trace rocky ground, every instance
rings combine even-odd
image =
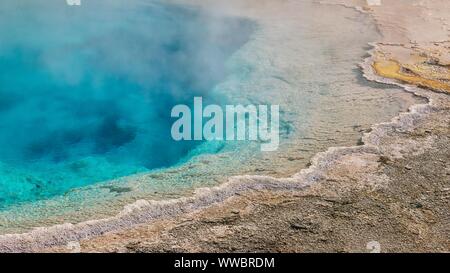
[[[157,252],[268,252],[315,252],[319,251],[334,252],[365,252],[368,242],[379,241],[382,251],[393,252],[450,252],[450,216],[449,212],[450,190],[450,171],[449,160],[450,131],[447,127],[445,134],[439,135],[432,147],[422,154],[392,161],[380,157],[377,171],[384,173],[389,178],[389,185],[373,190],[357,186],[357,182],[351,177],[338,181],[330,179],[303,192],[273,194],[265,192],[251,193],[245,196],[233,198],[225,204],[173,221],[164,221],[115,234],[111,234],[82,243],[82,251]],[[334,187],[346,187],[340,194],[326,194]]]
[[[279,191],[252,191],[229,198],[226,202],[173,219],[160,220],[116,233],[109,233],[99,237],[81,242],[81,251],[90,252],[278,252],[366,252],[379,245],[381,252],[450,252],[450,246],[450,125],[450,97],[437,94],[433,96],[434,104],[426,115],[405,126],[382,125],[393,128],[378,141],[382,148],[374,152],[362,149],[354,153],[340,156],[327,170],[324,179],[302,190]],[[66,248],[56,248],[49,251],[70,251]]]

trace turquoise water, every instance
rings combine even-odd
[[[0,7],[0,207],[18,203],[39,200],[66,193],[71,189],[136,173],[171,166],[185,159],[199,142],[174,142],[170,135],[171,120],[170,111],[175,104],[192,104],[194,96],[203,96],[206,102],[223,103],[222,99],[211,93],[211,89],[226,76],[225,65],[227,58],[246,42],[252,30],[251,23],[239,19],[213,18],[192,10],[157,4],[150,1],[105,1],[97,0],[83,1],[81,7],[68,7],[63,0],[39,1],[1,1]]]

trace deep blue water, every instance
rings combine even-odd
[[[252,30],[251,22],[233,18],[212,18],[193,10],[158,4],[140,4],[136,1],[110,1],[98,0],[82,1],[82,7],[68,7],[63,0],[37,1],[16,0],[0,2],[0,207],[20,202],[37,200],[65,193],[70,189],[157,168],[175,165],[200,143],[192,142],[174,142],[170,135],[171,124],[170,111],[175,104],[192,104],[194,96],[203,96],[205,100],[220,104],[222,99],[211,94],[211,89],[226,76],[224,64],[231,54],[246,42]]]

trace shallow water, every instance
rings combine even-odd
[[[170,109],[177,104],[191,104],[193,96],[203,96],[206,101],[222,103],[219,98],[209,95],[211,88],[225,77],[224,65],[226,58],[247,40],[252,28],[251,23],[238,19],[215,19],[191,10],[155,4],[141,4],[137,1],[90,1],[79,7],[68,7],[63,0],[53,1],[1,1],[0,10],[0,98],[0,207],[11,204],[48,198],[81,186],[178,164],[199,142],[174,142],[170,135],[171,124]],[[225,40],[221,37],[234,37]]]
[[[358,67],[369,49],[367,44],[380,38],[374,24],[368,17],[353,10],[340,7],[312,4],[308,1],[283,1],[287,12],[274,12],[256,20],[257,27],[248,21],[236,18],[210,18],[193,10],[163,6],[128,6],[124,9],[120,5],[104,7],[106,14],[99,22],[104,22],[97,28],[83,27],[69,42],[69,50],[87,37],[95,37],[81,46],[87,59],[97,47],[100,54],[86,67],[86,59],[65,60],[65,54],[51,55],[49,69],[65,82],[77,81],[79,74],[70,72],[74,68],[88,74],[96,73],[112,93],[99,93],[109,98],[114,95],[115,100],[107,103],[117,106],[115,111],[129,118],[128,122],[141,125],[139,113],[150,116],[142,124],[160,121],[160,128],[167,129],[164,108],[170,113],[170,103],[190,102],[194,94],[203,94],[210,102],[240,104],[280,104],[282,141],[278,152],[260,153],[258,143],[188,143],[181,146],[161,145],[165,140],[158,137],[150,138],[156,145],[141,156],[132,149],[141,150],[142,142],[127,142],[121,146],[129,150],[125,153],[107,137],[101,137],[88,138],[89,145],[84,146],[91,155],[85,161],[90,162],[93,154],[103,159],[121,163],[113,166],[95,162],[96,166],[105,166],[106,174],[114,168],[130,173],[153,170],[116,180],[83,186],[78,184],[57,192],[51,197],[8,207],[0,212],[0,233],[24,231],[32,227],[68,222],[72,223],[115,215],[125,205],[140,199],[165,199],[188,195],[197,187],[218,185],[233,175],[252,174],[288,177],[306,166],[312,156],[333,146],[356,145],[362,135],[372,124],[389,120],[419,100],[399,89],[371,83],[363,78]],[[163,47],[164,57],[177,60],[177,66],[166,66],[150,57],[158,66],[148,65],[148,59],[142,59],[143,48],[167,36],[171,38],[181,36],[190,54],[179,56],[172,51],[181,45],[173,42]],[[150,111],[145,107],[156,102],[151,95],[148,103],[141,94],[137,98],[121,89],[148,91],[147,87],[159,86],[159,81],[147,76],[149,71],[173,80],[176,87],[173,93],[167,94],[164,86],[158,93],[158,103],[163,98],[161,106]],[[73,14],[69,8],[60,6],[63,14],[58,20],[68,20]],[[187,93],[179,92],[179,81],[189,86]],[[108,149],[99,152],[91,145],[98,142]],[[111,112],[106,110],[91,115],[101,121],[105,112]],[[66,27],[54,27],[53,33],[66,33]],[[160,29],[168,29],[175,24],[172,34],[160,33]],[[93,11],[85,11],[86,18],[98,18]],[[46,162],[54,162],[57,149],[51,149],[52,161],[45,157]],[[119,133],[119,140],[127,140],[127,134]],[[148,34],[147,28],[155,29],[156,36]],[[71,99],[86,90],[80,87]],[[75,183],[84,183],[77,179],[87,174],[72,178]],[[109,32],[118,26],[125,31]],[[156,51],[161,52],[160,43],[156,42]],[[110,78],[111,70],[120,77]],[[80,117],[71,114],[72,122]],[[97,78],[88,77],[92,85]],[[28,34],[34,41],[41,38]],[[74,131],[78,134],[83,131],[77,127]],[[3,37],[10,42],[15,37]],[[95,132],[103,126],[93,126]],[[6,82],[14,81],[5,76]],[[122,127],[112,126],[113,131]],[[6,52],[0,44],[0,52]],[[112,44],[115,50],[107,50]],[[147,16],[154,13],[162,16]],[[232,39],[231,44],[222,44]],[[61,167],[65,174],[68,168]],[[89,71],[80,68],[89,67]]]

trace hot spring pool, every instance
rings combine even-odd
[[[69,7],[64,0],[36,1],[1,1],[0,9],[0,208],[13,204],[44,199],[63,194],[72,189],[137,173],[172,166],[187,160],[198,142],[174,142],[169,134],[173,121],[170,115],[171,108],[178,104],[192,104],[192,97],[198,96],[215,103],[223,103],[223,99],[210,93],[213,87],[226,76],[224,64],[228,57],[246,42],[252,30],[252,23],[240,19],[212,18],[193,10],[141,1],[113,1],[91,0],[78,7]]]
[[[195,189],[220,185],[231,177],[249,174],[282,178],[293,176],[307,166],[312,156],[331,147],[357,145],[362,133],[367,132],[373,124],[389,120],[418,102],[417,98],[401,89],[369,82],[362,77],[358,64],[367,56],[368,44],[380,38],[375,25],[368,16],[348,8],[319,4],[314,1],[279,1],[285,12],[269,10],[258,13],[259,8],[248,7],[231,11],[213,6],[213,10],[167,5],[168,1],[150,0],[85,0],[80,7],[67,6],[64,0],[17,0],[0,2],[0,234],[26,232],[32,228],[116,217],[128,205],[140,200],[167,200],[192,195]],[[171,108],[178,104],[192,104],[194,96],[202,96],[205,104],[280,105],[280,146],[276,152],[261,152],[259,143],[231,141],[223,142],[173,142],[171,136]]]

